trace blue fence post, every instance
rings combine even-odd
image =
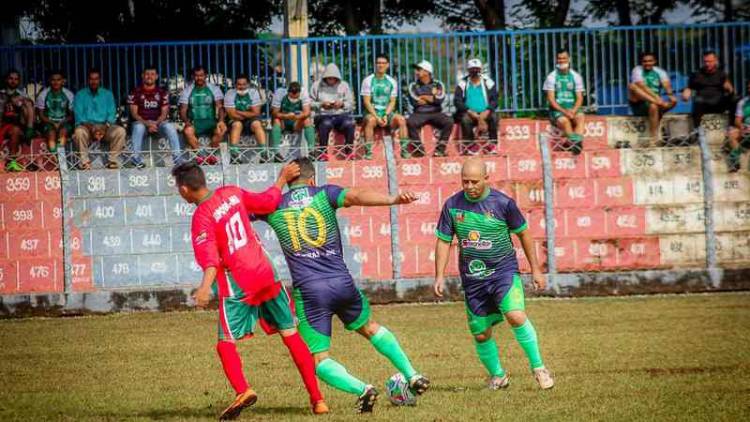
[[[512,106],[513,110],[518,110],[518,93],[514,90],[518,86],[517,79],[517,62],[515,40],[515,32],[511,31],[510,34],[510,42],[511,64],[510,75],[511,73],[511,83],[510,94],[512,98]]]

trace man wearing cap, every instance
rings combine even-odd
[[[438,143],[434,152],[434,156],[439,157],[446,155],[446,146],[452,130],[453,122],[451,118],[442,112],[442,103],[446,96],[443,82],[433,79],[433,68],[430,62],[424,60],[417,64],[413,65],[417,81],[410,83],[408,90],[410,103],[413,108],[413,112],[407,120],[408,133],[411,145],[401,152],[402,158],[409,158],[412,154],[417,157],[425,155],[420,137],[420,130],[426,123],[439,130],[439,136]]]
[[[461,150],[462,154],[469,154],[473,155],[484,152],[493,152],[497,139],[497,117],[495,111],[498,105],[498,96],[497,87],[492,79],[482,73],[482,62],[476,58],[468,61],[468,74],[459,81],[454,93],[454,104],[456,108],[455,119],[461,126],[462,137],[464,144]],[[479,145],[474,143],[475,136],[474,129],[480,137],[485,137],[490,140],[489,145],[485,145],[483,152]]]
[[[316,112],[314,122],[317,129],[319,142],[324,148],[327,144],[330,132],[335,129],[345,136],[345,156],[351,154],[351,147],[353,143],[355,130],[354,122],[351,114],[353,109],[353,99],[352,92],[348,83],[343,81],[338,67],[334,63],[330,63],[326,67],[321,78],[314,83],[310,90],[310,96],[313,108]],[[323,153],[318,156],[318,160],[326,160],[327,156]]]

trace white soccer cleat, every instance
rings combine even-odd
[[[554,387],[554,380],[552,375],[550,371],[544,367],[534,369],[534,376],[541,389],[545,390]]]
[[[487,384],[489,390],[496,390],[508,388],[510,383],[508,374],[506,374],[502,377],[496,376],[491,376],[488,380]]]

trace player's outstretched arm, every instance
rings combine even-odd
[[[290,182],[296,179],[300,176],[300,166],[296,163],[292,162],[284,166],[280,172],[275,185],[277,187],[281,190]]]
[[[216,267],[208,267],[204,272],[202,280],[200,285],[193,295],[196,305],[201,308],[206,307],[210,299],[211,291],[211,286],[216,276],[217,272]]]
[[[417,195],[411,192],[403,192],[397,195],[389,195],[369,189],[356,189],[354,188],[347,191],[344,200],[344,206],[386,206],[412,203],[418,199]]]
[[[444,281],[445,271],[448,263],[450,252],[451,243],[439,238],[436,240],[435,259],[435,271],[436,275],[434,285],[434,292],[437,297],[443,297],[445,279]]]
[[[528,230],[524,230],[516,234],[521,242],[525,254],[532,270],[533,282],[535,286],[536,290],[544,290],[546,287],[546,280],[539,264],[533,242],[532,236],[530,235]]]

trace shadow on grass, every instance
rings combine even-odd
[[[120,420],[128,418],[145,418],[155,420],[164,420],[194,418],[205,418],[214,419],[218,418],[221,409],[205,407],[201,408],[179,407],[181,408],[159,409],[147,409],[137,412],[112,412],[100,413],[99,416],[107,420]],[[242,415],[246,417],[250,417],[254,414],[259,415],[273,415],[289,417],[292,416],[306,416],[311,414],[307,407],[293,407],[289,406],[267,407],[254,406],[243,410]]]

